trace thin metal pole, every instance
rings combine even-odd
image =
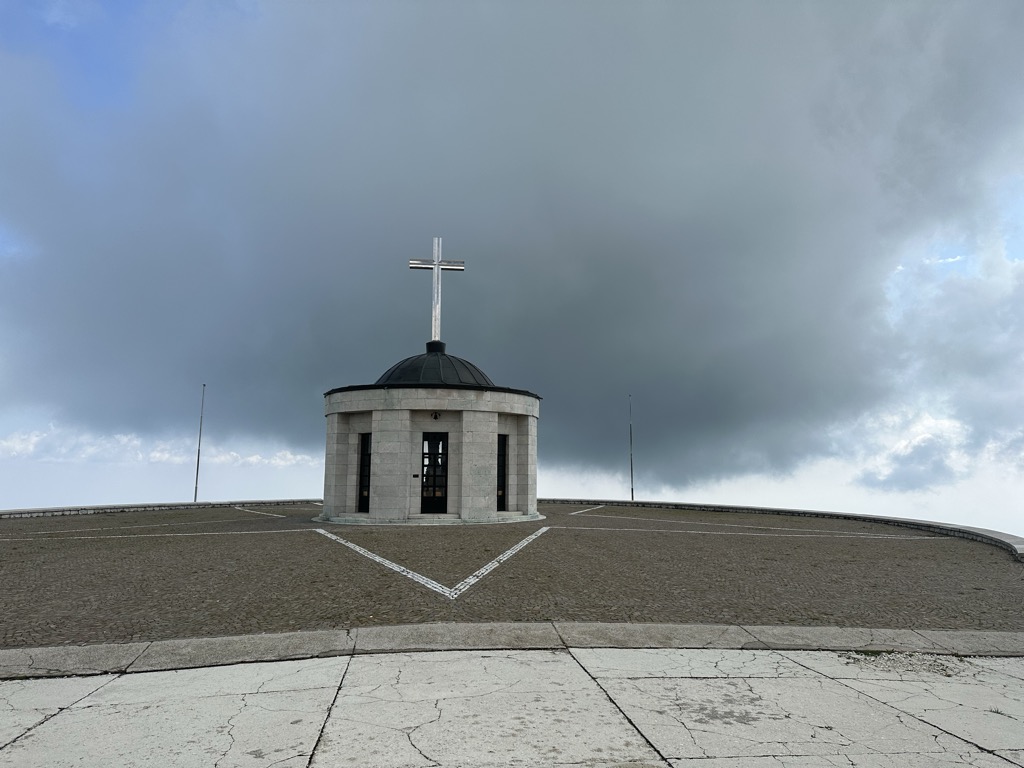
[[[199,425],[199,429],[197,451],[197,458],[194,497],[193,502],[197,502],[199,475],[203,419],[205,400],[205,382],[202,386],[201,409]]]
[[[634,493],[634,477],[633,454],[633,435],[631,409],[631,394],[627,394],[629,405],[629,438],[630,460],[630,473],[631,495],[631,501],[635,500]]]

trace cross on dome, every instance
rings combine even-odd
[[[442,260],[442,237],[434,237],[433,242],[433,260],[417,259],[409,259],[409,268],[414,269],[429,269],[433,271],[432,327],[432,341],[440,341],[441,280],[441,271],[465,271],[464,261],[458,260]]]

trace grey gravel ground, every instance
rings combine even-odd
[[[927,630],[1024,630],[1024,565],[1007,552],[987,544],[875,523],[786,516],[609,507],[576,514],[581,506],[542,504],[543,521],[525,524],[439,527],[350,527],[312,522],[320,508],[310,505],[259,507],[257,512],[218,508],[0,520],[0,648],[16,648],[440,622],[590,621],[683,624],[840,626]],[[315,531],[323,529],[449,589],[542,527],[545,532],[453,600]]]

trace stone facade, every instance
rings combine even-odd
[[[326,393],[327,438],[323,520],[343,523],[418,524],[484,523],[538,519],[536,477],[537,431],[540,398],[532,393],[495,387],[417,386],[390,387],[388,386],[348,387]],[[422,513],[423,480],[423,443],[426,432],[447,434],[447,513]],[[368,511],[359,512],[360,490],[361,435],[369,435],[369,482],[361,487],[368,492]],[[499,464],[498,453],[499,435],[506,435],[505,511],[498,511]]]

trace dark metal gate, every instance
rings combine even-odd
[[[359,438],[358,483],[358,493],[357,512],[362,513],[369,513],[370,495],[371,459],[371,433],[360,433]]]
[[[502,512],[507,510],[508,461],[508,434],[499,434],[497,448],[497,464],[496,468],[497,480],[497,511]]]
[[[423,433],[421,514],[447,514],[448,466],[448,433],[435,432],[437,433]]]

